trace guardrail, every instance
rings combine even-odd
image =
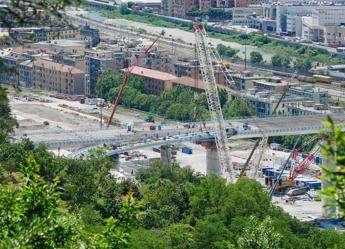
[[[166,137],[162,139],[155,141],[149,139],[145,141],[133,144],[128,144],[121,146],[116,149],[107,152],[108,155],[114,155],[122,153],[126,151],[149,147],[164,145],[172,144],[180,142],[186,142],[207,141],[214,140],[214,132],[193,132],[175,137]],[[323,126],[321,125],[317,125],[313,126],[296,127],[286,128],[276,128],[260,130],[252,130],[242,131],[237,134],[229,137],[231,139],[239,139],[269,136],[293,135],[308,134],[312,134],[319,133]],[[75,157],[79,156],[84,153],[87,153],[88,149],[95,148],[98,146],[94,146],[89,148],[83,149],[72,154],[71,153],[71,157]],[[345,124],[341,125],[345,127]]]

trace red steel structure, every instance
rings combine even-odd
[[[106,127],[108,128],[112,121],[114,115],[116,111],[118,105],[124,88],[133,70],[139,63],[141,59],[145,57],[154,45],[160,38],[160,36],[159,36],[140,54],[135,60],[132,64],[126,71],[123,79],[121,85],[120,89],[118,93],[110,116],[107,122]]]

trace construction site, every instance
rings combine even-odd
[[[320,120],[326,116],[315,116],[319,124],[307,124],[313,122],[313,116],[296,118],[296,127],[276,127],[279,117],[260,119],[253,116],[243,120],[224,121],[214,71],[214,65],[221,65],[220,57],[208,44],[205,28],[200,24],[194,26],[196,49],[206,93],[208,106],[211,116],[211,121],[184,123],[163,120],[158,117],[153,120],[149,120],[146,113],[126,109],[118,107],[122,92],[133,70],[146,55],[158,40],[159,36],[141,53],[126,71],[114,104],[109,106],[104,105],[103,100],[73,97],[41,91],[25,90],[19,93],[11,93],[10,104],[19,124],[16,133],[17,138],[27,136],[36,143],[46,143],[54,153],[71,157],[83,155],[93,148],[101,148],[110,156],[114,157],[117,163],[112,173],[119,181],[133,177],[137,169],[148,165],[151,160],[160,159],[168,165],[177,162],[183,167],[189,167],[202,174],[214,174],[221,175],[230,183],[234,183],[241,177],[247,177],[259,181],[275,202],[287,212],[301,220],[313,220],[325,216],[318,192],[322,187],[320,165],[326,164],[321,154],[318,134],[322,126]],[[285,136],[296,135],[296,141],[293,148],[287,149],[276,143],[268,143],[269,136]],[[288,85],[271,113],[274,117],[288,89]],[[310,140],[298,147],[300,137],[306,134],[315,134]],[[226,77],[228,92],[234,93],[233,79]],[[344,115],[333,116],[337,122],[344,124]],[[311,143],[316,145],[308,152],[301,152]],[[291,118],[286,116],[282,124]],[[265,128],[260,124],[266,124]]]

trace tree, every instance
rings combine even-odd
[[[16,120],[12,116],[7,95],[7,93],[6,89],[0,86],[0,143],[4,142],[7,138],[10,133],[13,132],[13,127],[17,124]]]
[[[256,51],[252,51],[250,54],[250,59],[251,63],[258,64],[262,62],[263,60],[262,54],[261,53]]]
[[[50,184],[46,182],[37,174],[39,171],[39,166],[33,159],[29,158],[21,167],[22,175],[19,186],[8,185],[0,187],[0,248],[70,248],[81,247],[80,232],[78,229],[78,222],[72,215],[67,212],[62,212],[61,203],[58,192],[56,190],[57,182]]]
[[[121,84],[121,76],[113,70],[112,69],[108,69],[101,74],[97,81],[96,85],[95,90],[97,97],[103,98],[103,99],[107,100],[110,98],[109,93],[112,88],[117,87]]]
[[[272,221],[270,217],[266,217],[261,223],[255,216],[251,216],[248,223],[245,226],[241,236],[238,240],[238,248],[241,249],[253,248],[260,249],[280,249],[281,245],[282,235],[275,231],[274,227],[272,225]]]
[[[273,57],[272,55],[271,62],[272,66],[275,67],[282,67],[282,56],[278,55],[274,55]]]
[[[127,15],[131,13],[130,9],[129,8],[127,3],[122,3],[120,6],[120,14],[125,15]]]
[[[231,100],[223,109],[225,119],[226,118],[235,118],[251,116],[251,115],[255,114],[255,112],[251,106],[245,100],[239,99],[233,99],[235,100]]]
[[[324,186],[323,192],[323,196],[328,202],[329,200],[329,205],[337,205],[339,210],[339,214],[341,217],[345,217],[345,133],[340,126],[336,126],[331,118],[328,116],[325,126],[330,130],[324,133],[325,145],[322,145],[323,154],[328,162],[328,165],[323,166],[324,173],[323,178],[327,181],[331,183],[331,185]]]
[[[311,69],[312,65],[311,61],[309,57],[308,57],[304,59],[297,58],[294,62],[294,68],[295,68],[302,71],[309,71]]]
[[[235,56],[238,52],[240,50],[229,48],[231,47],[226,47],[226,46],[222,44],[218,44],[216,50],[217,48],[217,50],[219,54],[224,56],[231,57]]]
[[[183,224],[179,223],[181,224],[173,224],[169,226],[166,230],[166,235],[168,243],[169,248],[176,249],[191,249],[196,248],[195,243],[195,228],[188,224]]]
[[[291,63],[291,58],[288,56],[283,56],[281,60],[282,66],[285,68],[289,68]]]

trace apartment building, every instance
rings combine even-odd
[[[33,62],[32,67],[32,82],[34,88],[39,89],[51,91],[55,91],[61,93],[73,95],[79,95],[84,94],[84,72],[74,67],[69,66],[62,64],[56,63],[52,61],[38,58]]]
[[[45,41],[39,42],[34,44],[34,47],[46,50],[49,50],[57,52],[63,51],[78,55],[83,55],[85,51],[86,45],[85,41],[81,40],[60,39],[55,40]]]
[[[177,79],[177,77],[171,74],[155,70],[153,70],[137,66],[133,69],[132,74],[141,77],[143,77],[145,81],[145,87],[148,92],[152,94],[156,94],[157,95],[161,93],[165,90],[171,89],[173,87],[173,83],[172,82]],[[127,69],[123,69],[124,72]]]
[[[164,15],[173,16],[173,17],[182,18],[186,18],[186,17],[190,11],[191,11],[195,8],[197,8],[198,4],[197,0],[162,0],[161,7],[162,5],[162,11]]]
[[[305,85],[298,87],[299,86],[294,86],[289,89],[289,92],[291,95],[303,97],[303,99],[316,102],[317,103],[325,103],[329,101],[330,97],[328,91],[321,90],[317,90],[310,85]]]
[[[11,37],[13,37],[15,41],[22,42],[34,42],[49,41],[59,39],[80,39],[80,34],[79,30],[71,27],[22,27],[20,28],[13,28],[10,30],[11,34]]]
[[[33,83],[33,61],[31,60],[27,60],[22,62],[19,64],[19,85],[23,87],[29,88],[32,87]]]
[[[340,25],[336,26],[325,26],[324,32],[325,42],[326,43],[330,46],[335,47],[341,47],[345,46],[345,25]]]
[[[100,43],[100,34],[98,29],[91,28],[90,26],[86,24],[79,27],[80,29],[80,39],[82,40],[86,40],[87,42],[87,46],[88,48],[95,47]]]
[[[94,49],[85,51],[85,89],[86,95],[91,96],[95,96],[95,88],[98,78],[102,73],[108,69],[112,69],[118,71],[128,66],[128,62],[126,58],[125,52],[118,48],[116,49],[106,49],[108,50]]]
[[[50,28],[46,30],[46,41],[50,42],[49,41],[61,39],[71,40],[75,39],[79,40],[80,38],[80,32],[77,28],[65,27],[61,28],[59,27],[57,28]]]
[[[26,58],[19,54],[13,53],[12,52],[9,54],[1,57],[3,65],[7,70],[3,72],[0,72],[0,82],[5,84],[18,85],[19,83],[19,79],[18,68],[20,63],[26,60]]]

